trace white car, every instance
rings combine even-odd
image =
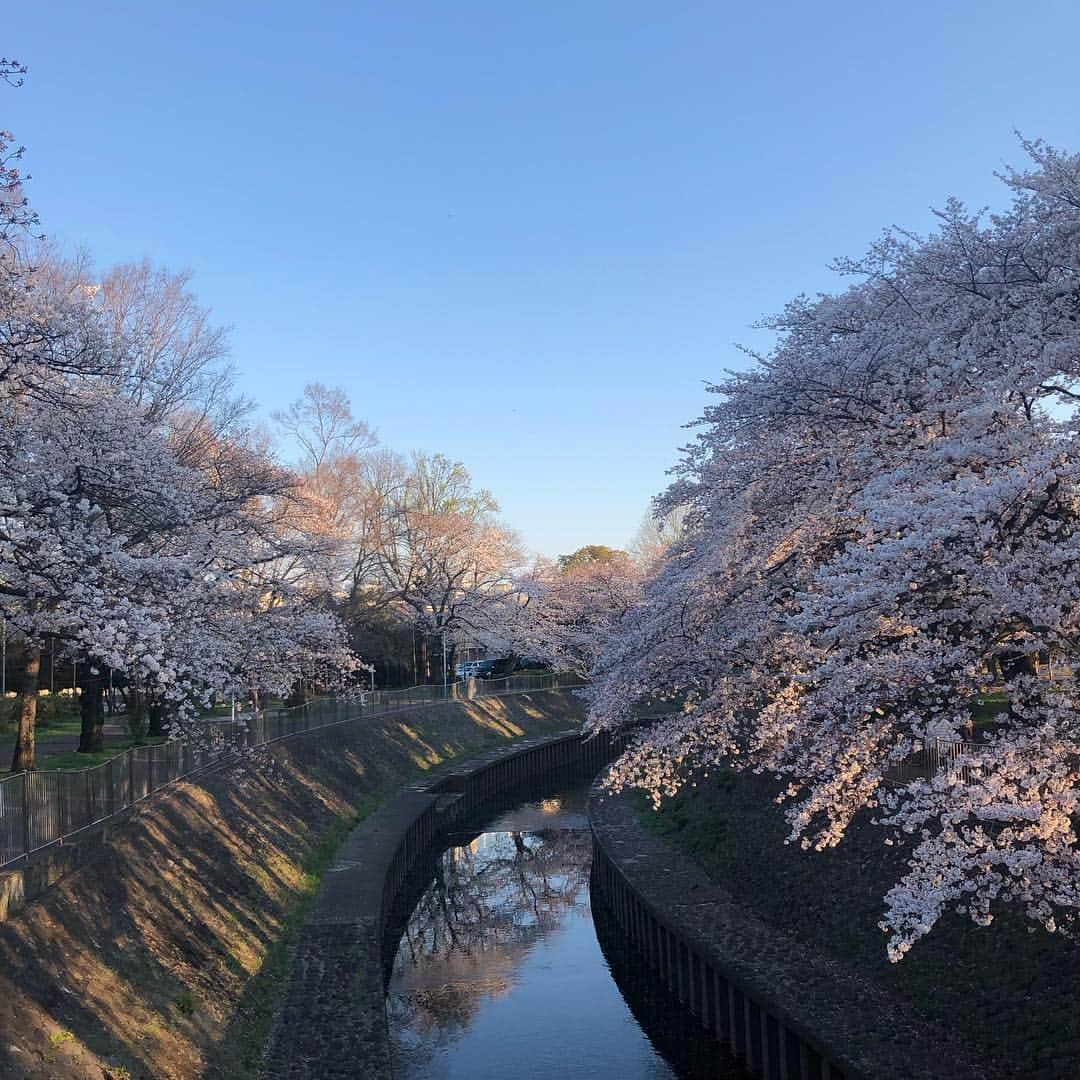
[[[491,673],[498,661],[494,659],[485,659],[468,661],[456,666],[455,671],[456,677],[460,679],[474,677],[485,677]]]

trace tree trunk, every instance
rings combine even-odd
[[[149,720],[148,735],[158,737],[166,735],[164,720],[164,700],[158,695],[148,696],[148,716]]]
[[[447,653],[447,678],[449,683],[456,682],[456,666],[457,648],[456,643],[450,643]]]
[[[79,704],[81,725],[78,753],[98,753],[104,749],[104,702],[105,680],[99,675],[88,674],[83,681]]]
[[[128,691],[127,724],[129,733],[135,745],[142,745],[147,733],[146,697],[142,689],[141,680],[137,678]]]
[[[40,645],[27,645],[23,662],[23,675],[18,701],[18,732],[11,767],[12,773],[35,768],[35,728],[40,678],[41,656]]]
[[[419,655],[418,683],[430,683],[431,677],[428,635],[422,631],[419,634],[418,649]]]

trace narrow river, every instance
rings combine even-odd
[[[656,985],[601,910],[593,912],[589,892],[592,843],[585,812],[587,785],[577,782],[492,819],[478,832],[457,837],[426,868],[427,885],[408,919],[393,961],[387,1001],[395,1079],[440,1080],[447,1078],[637,1078],[706,1077],[739,1080],[747,1074]]]

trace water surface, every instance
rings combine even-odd
[[[627,954],[617,958],[624,986],[638,981],[644,993],[633,1009],[626,1003],[596,936],[588,890],[592,851],[585,810],[586,787],[579,785],[540,801],[526,803],[488,823],[479,834],[456,838],[434,862],[433,877],[410,916],[394,959],[387,999],[395,1077],[422,1080],[454,1078],[656,1078],[742,1075],[694,1023],[670,1002],[659,1002],[646,971],[626,970]],[[608,949],[620,949],[609,921],[603,933]],[[653,1030],[655,1045],[641,1025]]]

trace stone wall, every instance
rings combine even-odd
[[[632,946],[678,999],[699,1018],[705,1028],[730,1045],[752,1070],[771,1080],[891,1080],[918,1077],[958,1080],[986,1076],[981,1066],[966,1061],[956,1047],[946,1045],[894,997],[762,922],[710,880],[700,868],[643,828],[628,796],[610,796],[594,785],[588,808],[595,841],[594,898],[606,904]]]

